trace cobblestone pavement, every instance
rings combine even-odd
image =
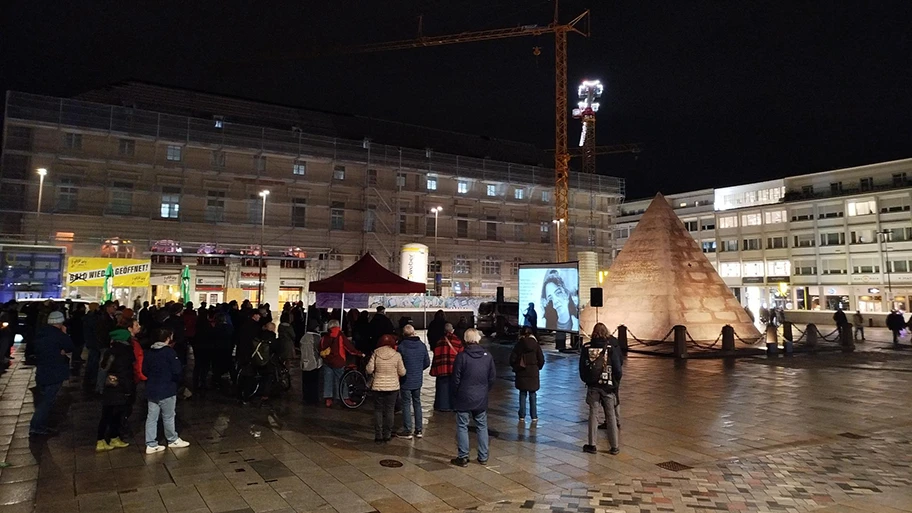
[[[297,395],[273,400],[270,407],[243,406],[215,391],[178,404],[178,431],[192,446],[147,456],[142,451],[143,405],[137,405],[132,424],[137,434],[130,447],[96,455],[93,439],[101,408],[93,397],[82,394],[75,379],[62,390],[52,423],[62,430],[58,437],[30,440],[27,435],[33,404],[34,369],[19,365],[0,375],[0,459],[11,466],[0,470],[0,511],[6,512],[248,512],[252,511],[427,512],[467,510],[616,512],[693,511],[911,511],[912,401],[908,392],[912,374],[912,349],[891,349],[883,333],[872,332],[859,352],[729,360],[683,361],[632,355],[626,363],[621,395],[621,455],[610,456],[603,441],[598,455],[581,453],[586,436],[584,390],[576,374],[576,356],[548,351],[539,398],[539,423],[517,423],[517,396],[509,370],[502,365],[510,346],[489,345],[501,364],[489,414],[492,442],[489,466],[450,467],[454,451],[454,414],[432,412],[433,381],[428,378],[423,394],[425,438],[374,445],[370,406],[355,410],[302,406]],[[656,466],[670,461],[693,468],[674,472]],[[402,467],[381,467],[380,460],[396,460]]]

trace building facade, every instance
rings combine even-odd
[[[553,168],[441,151],[465,140],[466,135],[428,131],[433,149],[423,141],[410,148],[383,144],[384,134],[374,131],[354,140],[348,118],[150,85],[132,83],[128,89],[93,91],[74,100],[11,92],[6,95],[0,182],[0,242],[33,246],[41,252],[63,247],[70,256],[152,259],[150,290],[117,290],[116,295],[168,301],[177,297],[179,276],[185,265],[191,268],[193,298],[211,301],[262,297],[273,304],[305,298],[309,281],[331,275],[369,251],[392,270],[399,269],[399,248],[411,242],[429,246],[432,291],[434,270],[441,270],[443,295],[493,297],[498,286],[505,287],[507,296],[515,296],[518,264],[554,260]],[[622,179],[574,174],[571,180],[571,254],[595,250],[604,269],[610,264],[614,212],[624,193]],[[44,285],[22,282],[7,286],[9,294],[31,294]],[[335,126],[351,137],[331,137]],[[98,291],[74,291],[92,298]]]
[[[803,310],[857,309],[866,312],[888,311],[893,307],[908,311],[912,282],[912,158],[858,167],[790,177],[778,180],[671,195],[666,198],[737,297],[755,313],[764,305]],[[650,200],[626,202],[620,207],[615,234],[615,252],[622,251],[624,243]]]

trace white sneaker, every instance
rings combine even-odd
[[[158,445],[153,447],[147,446],[146,447],[145,452],[148,456],[148,454],[153,454],[164,451],[167,447],[160,445]]]
[[[180,438],[179,438],[173,442],[171,442],[167,445],[171,448],[184,448],[189,446],[190,444],[189,442],[185,441]]]

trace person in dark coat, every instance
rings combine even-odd
[[[457,323],[454,327],[454,334],[460,341],[464,340],[465,332],[471,327],[466,316],[464,315],[459,318]]]
[[[893,344],[898,346],[901,332],[905,325],[904,317],[900,312],[894,309],[886,318],[886,325],[893,335]]]
[[[148,301],[144,301],[142,304],[142,308],[138,311],[137,315],[141,328],[145,331],[150,327],[149,323],[152,317],[152,312]]]
[[[70,337],[73,343],[73,348],[71,362],[74,363],[83,363],[82,354],[84,345],[83,326],[83,319],[86,313],[85,304],[81,303],[73,304],[69,317],[65,322],[67,333]]]
[[[457,444],[457,457],[451,460],[452,464],[463,467],[469,464],[469,447],[468,426],[470,420],[474,420],[476,427],[478,462],[483,465],[487,463],[489,456],[489,438],[487,426],[487,417],[488,397],[496,378],[496,372],[494,360],[491,354],[479,345],[482,336],[476,329],[468,329],[465,334],[466,349],[457,355],[454,363],[453,382],[453,405],[457,418],[456,440]]]
[[[117,448],[126,447],[130,444],[120,439],[121,425],[127,403],[134,390],[134,368],[135,356],[129,333],[124,338],[116,334],[113,339],[109,334],[111,345],[105,352],[102,358],[101,368],[107,371],[102,396],[102,412],[97,435],[96,452],[102,452]]]
[[[842,329],[843,327],[848,325],[849,323],[846,315],[840,306],[836,311],[833,316],[833,320],[834,320],[838,328]]]
[[[537,335],[537,329],[538,315],[536,311],[534,302],[530,302],[524,314],[523,326],[531,328],[531,335]]]
[[[385,314],[385,308],[382,306],[378,306],[375,313],[370,321],[371,346],[376,347],[377,343],[382,336],[388,334],[397,334],[396,330],[392,322]]]
[[[175,428],[175,410],[178,387],[182,378],[182,366],[176,353],[172,348],[173,340],[170,330],[160,329],[153,336],[154,342],[146,352],[143,362],[143,373],[147,376],[146,395],[148,406],[145,429],[146,454],[152,454],[166,450],[166,446],[159,445],[157,434],[158,417],[162,418],[167,445],[173,448],[182,448],[191,445],[179,437]]]
[[[115,315],[116,307],[115,303],[109,300],[104,303],[101,309],[100,314],[96,322],[95,328],[97,344],[101,351],[106,350],[110,345],[110,332],[116,328],[117,323]]]
[[[407,374],[401,379],[400,392],[403,409],[403,430],[396,436],[407,439],[411,439],[413,435],[417,438],[423,438],[423,421],[420,396],[423,383],[423,371],[431,366],[427,347],[416,334],[414,327],[407,324],[403,329],[403,339],[398,346],[398,351],[401,355]]]
[[[617,342],[609,333],[608,328],[602,323],[597,323],[593,329],[591,342],[582,345],[579,366],[580,379],[587,385],[586,401],[589,406],[589,443],[583,447],[584,452],[595,454],[597,450],[595,443],[597,436],[599,407],[603,410],[606,420],[610,448],[609,453],[614,455],[619,453],[618,441],[617,394],[622,375],[622,364]]]
[[[195,389],[202,390],[208,388],[208,375],[213,366],[216,341],[213,336],[213,329],[208,309],[206,309],[206,304],[204,301],[196,315],[195,326],[195,335],[191,342],[193,350],[194,359],[193,378],[193,385]]]
[[[427,331],[427,338],[428,344],[432,347],[446,335],[445,326],[447,322],[445,314],[443,310],[438,310],[435,314],[433,320],[428,324]]]
[[[242,367],[248,364],[251,360],[252,354],[255,347],[254,341],[259,335],[262,330],[260,313],[256,310],[253,310],[249,318],[246,319],[238,331],[236,357],[238,365]]]
[[[102,313],[97,303],[90,303],[89,310],[82,319],[83,325],[83,337],[84,345],[88,352],[84,373],[83,387],[86,391],[90,391],[94,389],[96,385],[98,377],[99,365],[102,351],[98,343],[96,326],[101,317]]]
[[[526,397],[528,396],[531,421],[535,423],[538,419],[536,393],[540,387],[540,381],[539,374],[545,363],[544,356],[539,343],[533,334],[530,327],[524,327],[520,338],[515,345],[510,355],[509,362],[515,373],[515,386],[520,392],[519,422],[524,422],[526,411]]]
[[[357,349],[367,356],[371,354],[376,346],[372,340],[372,336],[370,322],[368,318],[368,312],[365,310],[360,312],[353,326],[353,333],[352,340]]]
[[[213,377],[213,382],[220,383],[220,379],[227,373],[230,373],[232,362],[232,352],[234,348],[234,329],[230,323],[229,318],[227,313],[218,313],[215,317],[215,324],[210,332],[210,338],[212,341],[213,357],[212,361]]]
[[[39,396],[30,425],[29,432],[30,436],[40,436],[54,434],[55,430],[48,427],[47,422],[57,395],[62,385],[70,376],[68,353],[73,352],[73,343],[66,330],[64,316],[61,312],[51,312],[48,317],[46,325],[38,328],[35,342],[36,378],[36,384],[39,390]]]

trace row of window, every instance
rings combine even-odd
[[[891,178],[892,180],[891,185],[895,187],[901,187],[906,185],[908,181],[906,172],[901,172],[897,173],[893,173]],[[873,177],[865,177],[859,179],[859,191],[874,191],[875,183]],[[829,183],[829,192],[832,194],[841,194],[847,190],[844,186],[842,181]],[[808,196],[812,196],[816,193],[813,185],[804,185],[801,190],[803,195]]]
[[[878,232],[872,229],[850,231],[850,244],[866,244],[878,242]],[[883,231],[884,240],[888,242],[902,242],[912,240],[912,227],[903,227]],[[846,236],[844,232],[819,233],[819,246],[831,246],[844,245],[846,241]],[[812,233],[793,235],[793,247],[798,248],[814,247],[817,243],[817,237]],[[784,249],[788,248],[788,235],[767,237],[765,249]],[[740,251],[752,251],[764,249],[762,244],[763,238],[741,238]],[[725,239],[721,241],[720,252],[734,252],[739,250],[739,244],[737,239]],[[716,246],[715,241],[702,241],[703,252],[715,252]]]
[[[719,264],[719,274],[723,277],[766,277],[803,276],[843,274],[848,274],[849,268],[847,258],[821,258],[818,269],[818,262],[814,259],[796,259],[794,263],[786,260],[765,262],[760,261],[744,262],[723,262]],[[886,272],[895,273],[906,273],[912,271],[912,257],[902,257],[887,259],[884,263],[878,257],[862,256],[852,257],[851,274],[877,274],[881,272],[882,265],[886,265]]]

